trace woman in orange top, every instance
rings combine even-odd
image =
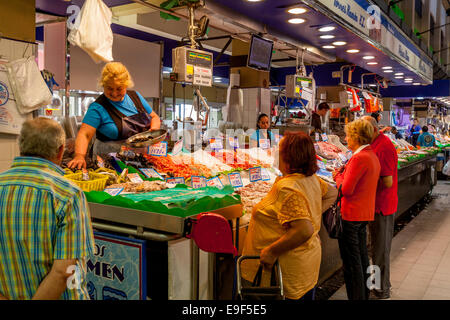
[[[366,228],[368,221],[373,221],[375,212],[375,200],[378,181],[380,177],[380,164],[377,156],[370,147],[374,130],[371,124],[365,120],[359,119],[347,124],[345,129],[348,148],[354,153],[343,171],[335,174],[335,180],[342,193],[341,212],[343,223],[343,236],[338,240],[342,260],[348,300],[368,300],[369,290],[366,284],[368,276],[367,270],[369,263],[366,241]]]
[[[300,132],[293,133],[287,132],[279,144],[279,168],[284,176],[278,178],[267,196],[254,207],[243,249],[243,255],[259,255],[261,264],[267,269],[272,267],[278,258],[280,264],[283,280],[283,289],[287,299],[313,299],[315,286],[318,280],[319,271],[321,260],[321,243],[318,235],[321,225],[321,214],[333,204],[337,196],[337,191],[315,175],[318,168],[314,146],[310,137],[304,133]],[[252,281],[258,268],[258,261],[247,260],[242,266],[242,277],[248,281]]]

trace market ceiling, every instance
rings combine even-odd
[[[399,85],[410,85],[424,82],[421,77],[374,46],[348,30],[326,15],[315,10],[300,1],[286,0],[252,2],[245,0],[206,0],[206,5],[220,6],[234,12],[242,14],[255,21],[264,24],[268,33],[284,34],[310,46],[318,48],[322,51],[329,52],[331,57],[338,57],[379,75]],[[72,4],[82,6],[85,0],[74,0],[70,1],[58,0],[36,0],[36,7],[42,11],[60,15],[67,15],[67,7]],[[140,23],[150,28],[158,13],[154,12],[146,15],[140,13]],[[114,9],[120,6],[135,4],[130,0],[104,0],[105,4]],[[273,55],[274,65],[285,66],[280,60],[287,57],[281,54]],[[306,12],[294,15],[287,11],[292,8],[305,8]],[[287,21],[292,18],[303,19],[304,23],[292,24]],[[334,27],[334,29],[327,32],[320,32],[320,27]],[[151,3],[159,5],[162,1],[152,0]],[[170,26],[174,21],[167,21],[166,25]],[[295,65],[295,61],[290,61],[290,66]],[[177,32],[186,33],[186,29]],[[340,46],[339,42],[346,42]],[[366,59],[372,55],[373,59]],[[218,45],[225,42],[223,39]],[[354,49],[353,53],[347,52]]]

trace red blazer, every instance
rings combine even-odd
[[[336,176],[336,181],[338,188],[341,187],[342,195],[341,212],[343,220],[352,221],[374,221],[375,205],[377,186],[380,175],[380,164],[377,156],[372,150],[370,145],[358,153],[352,156],[345,167],[344,171]]]

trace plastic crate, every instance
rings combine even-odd
[[[82,172],[78,172],[80,173],[69,174],[64,176],[66,178],[72,181],[79,186],[82,190],[87,192],[92,191],[102,191],[105,189],[106,183],[108,180],[108,176],[92,172],[89,172],[89,179],[91,180],[85,181],[82,180]]]

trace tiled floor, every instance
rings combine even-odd
[[[391,300],[450,300],[450,181],[439,181],[433,190],[433,195],[438,196],[425,209],[394,237],[392,246],[391,259],[391,275],[392,293]],[[348,300],[344,285],[329,300]]]

